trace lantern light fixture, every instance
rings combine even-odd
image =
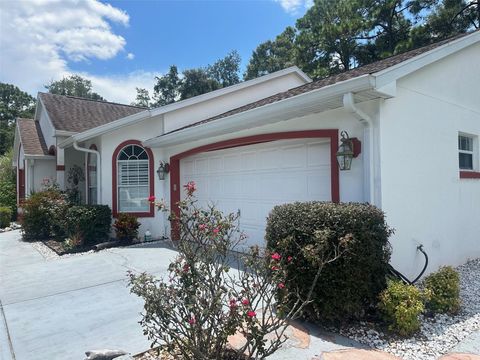
[[[346,131],[341,131],[341,143],[336,154],[338,164],[340,170],[351,170],[352,159],[357,157],[361,151],[361,142],[356,138],[350,138]]]
[[[159,168],[158,166],[157,172],[159,180],[165,180],[166,174],[168,174],[170,170],[170,167],[169,163],[161,161],[160,160]]]

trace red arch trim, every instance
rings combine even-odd
[[[114,217],[118,216],[118,206],[117,171],[117,158],[119,153],[125,146],[130,145],[138,145],[142,147],[147,153],[149,161],[149,187],[150,195],[154,195],[154,158],[153,153],[150,148],[143,146],[141,142],[137,140],[127,140],[118,145],[113,154],[112,159],[112,212]],[[138,217],[154,217],[154,204],[150,204],[150,208],[148,212],[141,212],[129,213]]]
[[[180,160],[184,158],[198,153],[254,144],[268,142],[278,140],[307,138],[326,138],[330,139],[331,186],[331,194],[333,202],[340,202],[339,169],[336,157],[336,153],[338,148],[338,129],[325,129],[323,130],[313,130],[284,132],[256,135],[232,139],[218,142],[197,147],[175,155],[170,158],[170,202],[171,208],[174,214],[179,215],[178,203],[180,200],[181,189],[180,178]],[[174,225],[172,234],[173,238],[178,238]]]

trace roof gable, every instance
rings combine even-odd
[[[48,155],[48,150],[38,121],[31,119],[17,118],[17,125],[19,132],[20,138],[24,151],[25,155]]]
[[[92,100],[82,98],[45,93],[39,93],[39,98],[47,112],[53,126],[57,130],[72,132],[81,132],[113,121],[145,110],[144,108],[116,103]]]

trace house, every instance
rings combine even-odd
[[[422,243],[430,258],[430,271],[443,264],[458,264],[469,258],[480,256],[480,67],[480,32],[476,31],[389,58],[314,82],[295,67],[151,110],[117,104],[39,93],[34,121],[18,119],[15,141],[15,164],[18,173],[19,199],[40,188],[43,177],[53,178],[64,188],[69,169],[76,165],[85,170],[86,180],[80,183],[83,201],[110,205],[115,216],[122,211],[136,214],[142,221],[141,233],[150,230],[154,236],[169,236],[171,228],[164,213],[156,211],[146,199],[151,195],[168,200],[173,209],[182,195],[182,185],[192,180],[197,183],[199,202],[214,201],[224,211],[241,211],[241,227],[249,236],[249,244],[262,244],[266,217],[274,205],[288,202],[313,200],[369,202],[385,210],[389,225],[394,227],[392,263],[401,271],[412,277],[423,266],[423,256],[415,249]],[[342,136],[347,139],[345,145],[353,145],[355,154],[349,170],[340,170],[336,157]]]

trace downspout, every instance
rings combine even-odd
[[[371,117],[367,114],[361,110],[356,107],[354,98],[353,93],[350,92],[343,95],[343,104],[345,109],[350,112],[365,126],[368,131],[369,137],[368,141],[369,161],[369,170],[368,168],[369,176],[369,202],[373,205],[375,205],[375,190],[374,183],[375,165],[374,142],[374,132],[373,121]]]
[[[96,203],[99,204],[101,203],[101,188],[102,190],[101,181],[101,159],[99,151],[96,150],[79,147],[77,141],[73,141],[73,148],[78,151],[88,153],[95,154],[97,159],[97,169],[96,173],[97,179],[97,199]]]

